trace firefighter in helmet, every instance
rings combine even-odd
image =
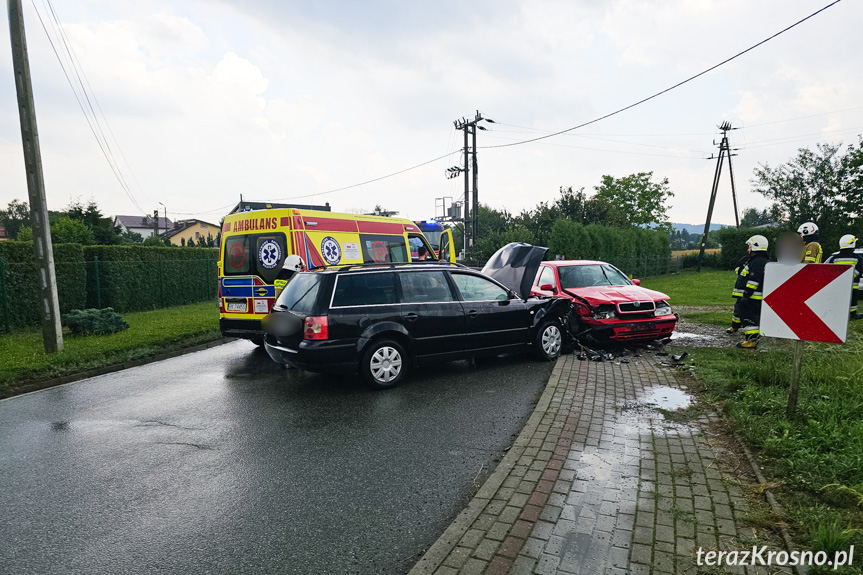
[[[754,235],[746,241],[747,249],[749,256],[745,264],[739,269],[737,279],[732,294],[736,299],[731,327],[728,332],[733,333],[741,329],[746,336],[744,342],[738,343],[738,347],[754,349],[757,345],[760,335],[760,322],[763,284],[765,267],[769,259],[767,252],[768,242],[767,238],[761,235]]]
[[[858,303],[859,295],[863,281],[863,255],[859,255],[855,253],[857,238],[851,234],[846,234],[840,239],[839,244],[840,249],[828,258],[824,263],[842,264],[854,266],[854,274],[852,286],[850,313],[851,319],[859,319],[863,318],[858,311]]]
[[[805,243],[804,254],[802,263],[821,263],[822,259],[822,248],[819,242],[818,233],[818,226],[812,222],[807,222],[798,227],[798,232]]]

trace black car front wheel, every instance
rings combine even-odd
[[[547,361],[551,361],[560,356],[563,343],[563,335],[560,327],[558,323],[553,321],[548,321],[541,325],[537,331],[534,340],[534,353],[540,360]]]
[[[403,347],[398,342],[391,340],[380,340],[371,344],[364,354],[360,368],[362,376],[370,387],[380,390],[392,388],[399,384],[405,377],[408,369],[409,358]]]

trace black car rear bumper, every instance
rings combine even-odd
[[[277,363],[290,365],[292,367],[313,372],[340,373],[358,370],[359,359],[354,345],[346,344],[335,345],[330,341],[320,341],[302,340],[298,346],[294,347],[280,344],[273,335],[267,335],[265,341],[265,348],[269,356]]]

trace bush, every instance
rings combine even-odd
[[[626,273],[641,277],[669,273],[671,251],[668,236],[665,232],[635,227],[631,228],[624,228],[592,224],[585,226],[567,219],[559,219],[553,224],[549,245],[549,257],[561,256],[565,259],[585,259],[606,261],[616,266]]]
[[[100,310],[96,309],[74,310],[68,314],[63,315],[62,320],[64,325],[66,325],[74,335],[97,335],[108,334],[122,331],[129,328],[129,324],[116,312],[111,308],[105,308]]]

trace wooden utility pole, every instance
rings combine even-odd
[[[63,350],[63,342],[53,252],[42,168],[33,94],[28,59],[23,14],[20,0],[8,0],[8,8],[13,65],[22,137],[35,255],[39,269],[40,305],[40,314],[43,331],[43,342],[46,353],[54,353]]]

